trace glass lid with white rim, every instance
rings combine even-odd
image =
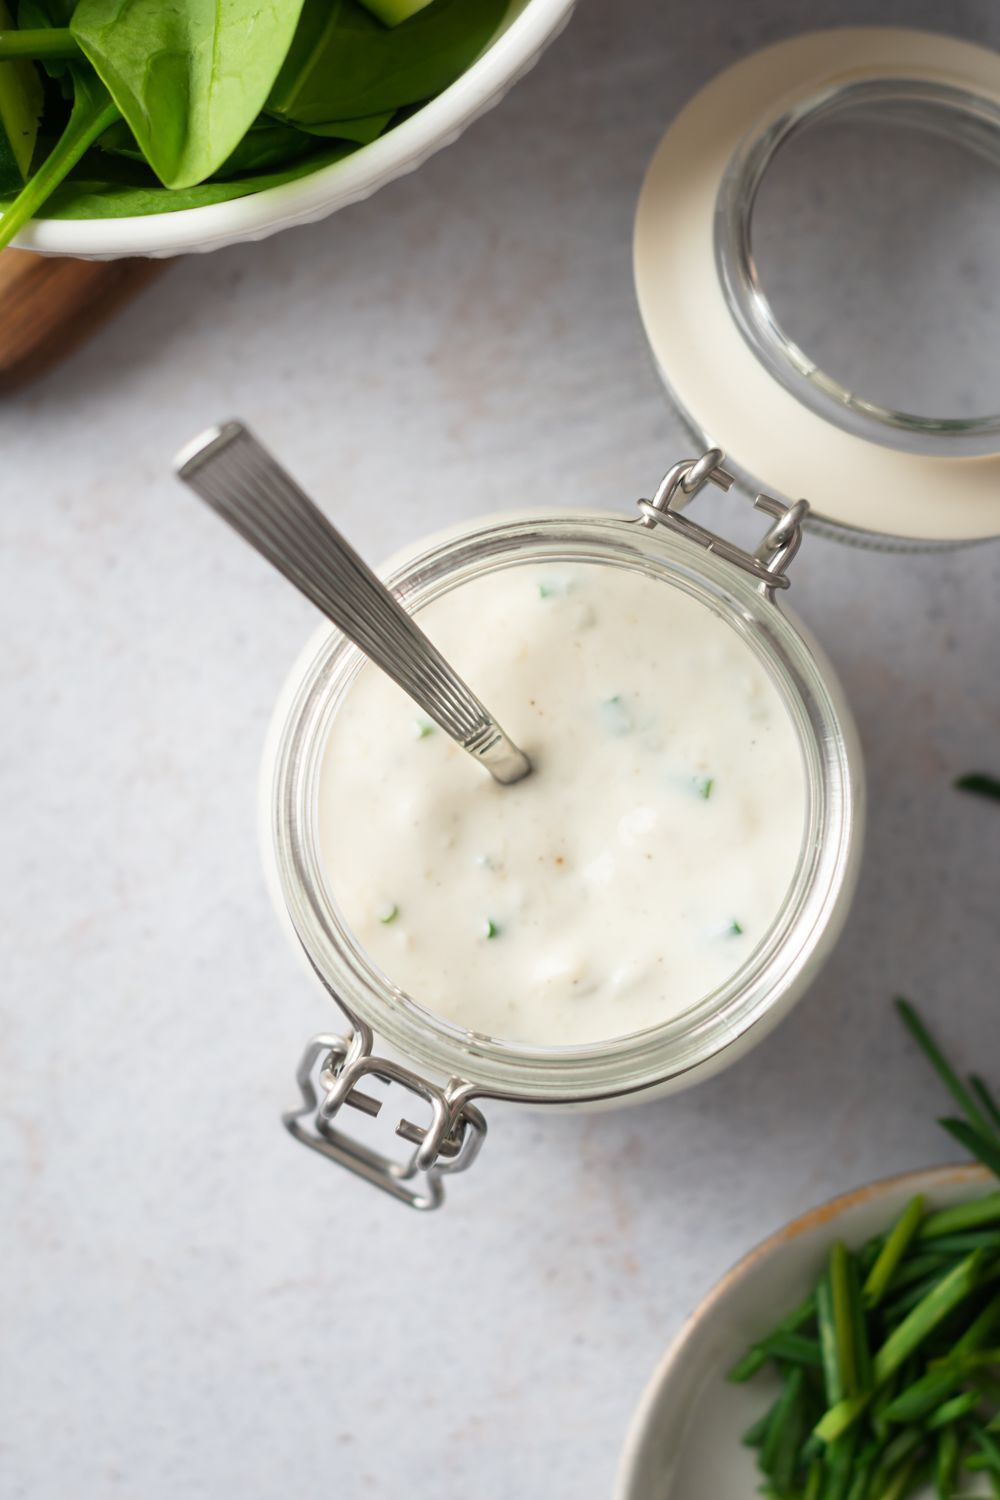
[[[635,231],[635,277],[640,310],[660,374],[692,430],[724,446],[738,474],[783,494],[808,493],[817,519],[860,541],[922,545],[953,544],[1000,536],[1000,309],[993,266],[977,260],[973,247],[997,242],[1000,232],[1000,61],[995,53],[952,38],[907,30],[852,28],[796,37],[748,57],[712,80],[669,127],[653,159],[640,196]]]

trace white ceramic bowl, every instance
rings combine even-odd
[[[212,250],[241,241],[261,239],[283,228],[316,221],[351,203],[365,198],[395,178],[416,169],[439,149],[452,143],[475,118],[493,106],[532,65],[569,19],[576,0],[512,0],[502,30],[486,51],[455,83],[383,137],[305,178],[224,203],[163,214],[104,220],[35,220],[15,240],[16,247],[41,253],[103,259],[137,255],[159,257]]]
[[[647,1387],[631,1425],[619,1468],[614,1500],[744,1500],[755,1495],[760,1481],[753,1453],[741,1445],[740,1438],[768,1405],[761,1379],[737,1386],[726,1381],[726,1372],[750,1345],[807,1295],[834,1239],[856,1247],[890,1223],[914,1194],[923,1193],[931,1207],[940,1208],[985,1193],[993,1180],[983,1168],[972,1165],[918,1171],[876,1182],[838,1198],[799,1217],[748,1254],[714,1288],[687,1321],[667,1351]]]

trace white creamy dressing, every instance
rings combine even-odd
[[[531,758],[533,775],[514,787],[502,789],[375,668],[364,667],[334,720],[322,767],[319,810],[321,848],[331,893],[358,941],[391,982],[427,1008],[471,1031],[539,1046],[583,1044],[627,1034],[676,1017],[730,977],[764,936],[786,898],[802,844],[805,812],[804,768],[796,734],[780,696],[751,650],[723,620],[676,587],[620,568],[585,564],[550,567],[516,566],[461,586],[421,610],[419,622]]]

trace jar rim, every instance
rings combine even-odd
[[[564,1047],[543,1047],[479,1035],[435,1014],[380,972],[349,931],[324,877],[318,839],[318,776],[330,728],[364,657],[337,631],[324,631],[296,667],[276,712],[265,776],[265,852],[271,854],[282,906],[316,975],[353,1024],[363,1023],[398,1050],[440,1077],[461,1077],[475,1095],[539,1103],[574,1102],[621,1096],[666,1082],[724,1056],[748,1031],[774,1025],[800,994],[808,966],[831,946],[842,923],[854,884],[862,809],[859,756],[852,722],[832,669],[808,635],[741,571],[680,537],[650,531],[628,519],[595,512],[547,512],[525,517],[487,519],[425,543],[389,574],[388,581],[408,608],[416,609],[478,575],[531,562],[587,562],[622,566],[682,588],[736,629],[775,683],[793,722],[805,762],[807,797],[802,848],[786,901],[768,932],[733,976],[680,1015],[651,1028],[608,1040]]]

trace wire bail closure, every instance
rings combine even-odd
[[[347,1035],[325,1034],[314,1037],[306,1047],[296,1075],[303,1103],[282,1116],[282,1122],[293,1137],[415,1209],[427,1210],[439,1207],[445,1195],[441,1175],[466,1170],[478,1155],[488,1130],[484,1116],[470,1101],[471,1086],[454,1079],[445,1089],[436,1086],[397,1062],[371,1055],[374,1039],[370,1029],[363,1023]],[[381,1113],[382,1101],[356,1087],[366,1076],[403,1087],[430,1105],[430,1121],[425,1127],[400,1118],[394,1133],[415,1148],[408,1157],[398,1160],[367,1146],[337,1127],[334,1122],[344,1104],[374,1119]]]
[[[639,524],[648,527],[662,525],[746,571],[760,582],[765,592],[788,587],[787,568],[801,545],[803,522],[810,509],[807,500],[799,499],[789,506],[764,493],[757,493],[753,505],[772,518],[774,522],[752,554],[682,514],[684,508],[709,482],[726,492],[735,484],[735,476],[723,467],[725,455],[719,448],[711,448],[696,459],[684,459],[673,465],[661,480],[652,500],[640,499],[637,503],[641,513]]]

